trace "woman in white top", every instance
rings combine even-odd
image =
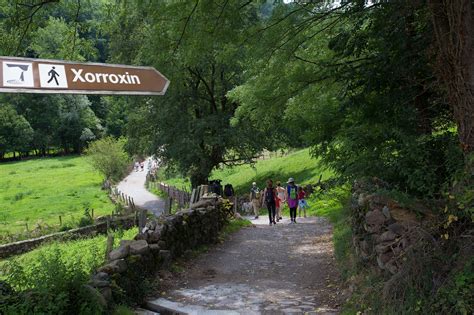
[[[277,220],[278,221],[282,220],[282,210],[283,206],[286,201],[286,192],[285,188],[281,187],[281,182],[279,181],[277,181],[277,185],[276,189],[277,195],[276,214]]]

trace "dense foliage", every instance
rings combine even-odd
[[[100,172],[106,180],[120,181],[126,173],[129,162],[129,158],[124,149],[125,141],[123,138],[116,140],[110,136],[96,141],[90,144],[86,151],[89,160],[96,170]]]
[[[131,101],[135,109],[130,112],[128,128],[129,146],[134,151],[156,154],[164,161],[189,175],[194,185],[206,182],[211,171],[221,163],[232,164],[248,162],[268,143],[266,135],[258,132],[247,123],[230,123],[239,104],[228,99],[227,92],[236,85],[242,83],[242,74],[245,69],[243,58],[248,52],[247,46],[242,45],[251,26],[258,22],[256,5],[245,5],[245,1],[234,1],[223,3],[212,1],[182,2],[173,2],[125,4],[118,6],[119,11],[114,22],[115,29],[111,42],[111,53],[115,60],[122,62],[153,65],[167,76],[172,82],[164,98],[159,98]],[[123,29],[131,29],[125,33]]]
[[[286,131],[289,146],[301,139],[307,145],[313,146],[313,152],[345,177],[376,176],[397,184],[399,188],[421,195],[439,193],[451,175],[462,166],[462,153],[459,148],[455,125],[449,108],[439,93],[434,81],[429,52],[432,31],[427,9],[423,6],[398,2],[367,6],[345,3],[339,7],[321,8],[315,5],[314,10],[335,11],[325,16],[297,5],[277,8],[268,22],[269,44],[271,48],[261,52],[246,83],[234,89],[232,96],[242,104],[237,115],[241,119],[252,118],[256,126],[267,129],[273,126]],[[263,115],[264,123],[258,123]]]
[[[103,21],[107,18],[107,3],[99,1],[66,1],[60,5],[57,1],[33,1],[26,3],[15,1],[0,1],[0,56],[17,56],[86,61],[105,61],[106,53],[105,25]],[[31,154],[44,155],[60,151],[80,153],[88,142],[102,136],[107,130],[107,110],[100,98],[83,96],[15,95],[3,94],[0,98],[0,111],[8,110],[9,119],[14,126],[14,130],[8,130],[10,126],[5,123],[0,124],[0,158],[19,155],[24,156]]]
[[[93,238],[64,242],[56,242],[43,246],[28,253],[0,262],[0,280],[5,280],[11,286],[9,292],[5,292],[5,283],[0,281],[0,313],[5,314],[103,314],[105,311],[98,294],[86,285],[90,278],[90,273],[95,270],[104,263],[107,236],[97,236]],[[118,246],[121,239],[131,239],[137,232],[136,227],[125,231],[121,230],[115,232],[115,246]]]

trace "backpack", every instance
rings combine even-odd
[[[233,196],[233,186],[230,184],[226,184],[224,190],[224,195],[228,197]]]
[[[265,199],[266,203],[269,203],[274,202],[274,188],[270,188],[272,189],[267,188],[266,191],[265,195]]]
[[[289,199],[291,199],[296,200],[297,198],[297,188],[295,185],[294,187],[288,186],[288,191]]]

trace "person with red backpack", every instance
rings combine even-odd
[[[263,194],[265,202],[267,206],[269,217],[269,221],[270,227],[272,224],[276,225],[275,217],[276,215],[276,202],[277,196],[275,188],[273,186],[273,182],[270,178],[267,181],[267,186],[265,189]]]
[[[296,223],[296,216],[298,204],[298,195],[297,191],[298,187],[295,185],[295,181],[293,178],[289,178],[288,182],[287,183],[286,198],[288,205],[290,209],[290,215],[291,223]]]

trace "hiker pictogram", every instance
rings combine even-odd
[[[48,76],[51,78],[46,82],[49,83],[53,80],[55,81],[57,86],[59,86],[59,83],[57,77],[61,76],[55,71],[55,66],[52,66],[52,69],[48,72]]]
[[[66,71],[64,65],[56,64],[49,64],[39,63],[38,66],[40,82],[40,86],[44,88],[52,88],[50,89],[59,88],[66,88],[68,87]]]

